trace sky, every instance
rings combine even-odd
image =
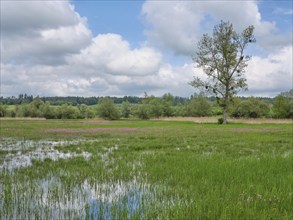
[[[197,68],[192,59],[196,52],[196,45],[204,33],[211,34],[215,25],[219,24],[221,20],[231,22],[236,31],[240,32],[250,25],[255,26],[256,43],[250,44],[246,51],[246,55],[251,55],[245,74],[249,90],[238,95],[251,96],[273,97],[282,92],[288,91],[293,88],[292,68],[292,23],[293,11],[292,1],[272,0],[254,1],[212,0],[202,1],[134,1],[69,0],[57,1],[1,0],[1,78],[0,96],[7,97],[25,93],[29,95],[40,96],[82,96],[86,97],[95,96],[144,96],[145,92],[150,95],[161,96],[166,93],[170,93],[175,96],[187,97],[199,91],[189,85],[194,76],[205,77],[202,70]]]

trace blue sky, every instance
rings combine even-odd
[[[266,96],[273,97],[282,92],[292,89],[292,1],[166,1],[33,1],[21,1],[7,0],[1,2],[1,96],[11,96],[23,93],[44,96],[119,96],[130,95],[143,96],[144,92],[158,96],[169,92],[176,96],[188,97],[197,91],[187,84],[196,76],[204,77],[202,70],[196,68],[191,58],[195,51],[197,42],[205,32],[211,32],[214,26],[222,20],[229,20],[237,31],[241,31],[249,25],[254,25],[257,42],[249,46],[246,53],[252,56],[245,74],[248,81],[249,92],[239,94],[247,96]]]
[[[143,19],[141,18],[140,11],[143,4],[143,1],[83,1],[71,1],[75,6],[76,10],[80,13],[80,15],[88,18],[88,24],[94,35],[102,33],[119,33],[126,39],[131,42],[132,42],[133,46],[139,46],[138,43],[145,40],[144,32]]]

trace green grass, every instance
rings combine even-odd
[[[90,120],[1,120],[0,125],[0,138],[4,141],[8,139],[25,140],[50,140],[68,140],[68,145],[54,147],[54,149],[64,153],[75,153],[76,156],[66,159],[53,160],[49,158],[42,160],[32,160],[32,166],[12,170],[2,169],[0,173],[0,210],[0,219],[30,216],[34,218],[63,218],[162,219],[293,219],[293,129],[292,124],[230,124],[226,125],[208,124],[197,124],[193,122],[181,122],[126,120],[112,121]],[[0,150],[0,164],[8,153],[17,154],[18,150]],[[27,149],[22,149],[22,154],[37,152],[38,145]],[[80,155],[86,151],[92,155],[87,159]],[[76,209],[74,204],[84,208]],[[88,196],[89,191],[94,194]]]

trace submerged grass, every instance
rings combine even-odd
[[[0,219],[21,218],[49,218],[58,219],[63,218],[100,219],[259,219],[293,219],[293,213],[293,129],[292,124],[229,124],[224,126],[215,124],[197,124],[193,122],[121,120],[117,121],[89,120],[47,120],[41,121],[19,120],[0,121],[0,165],[16,156],[33,154],[40,148],[46,153],[46,146],[52,151],[75,156],[55,159],[48,157],[41,159],[34,157],[30,166],[23,166],[13,169],[1,168],[0,176]],[[52,147],[45,143],[53,140],[64,144],[56,144]],[[34,140],[32,147],[26,147],[26,142]],[[73,132],[76,128],[80,132]]]

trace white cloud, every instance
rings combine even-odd
[[[268,50],[272,52],[277,52],[283,48],[285,47],[292,46],[292,42],[293,36],[291,31],[290,33],[286,34],[280,34],[272,35],[269,37],[265,37],[257,41],[257,45],[258,43],[262,48],[266,48]]]
[[[273,97],[284,91],[289,91],[293,86],[293,72],[292,59],[293,47],[291,46],[282,48],[279,52],[270,54],[267,58],[263,58],[256,56],[252,57],[251,61],[250,61],[246,72],[247,80],[249,88],[249,92],[247,94],[258,96],[268,96]]]
[[[71,53],[77,53],[83,47],[90,43],[91,36],[91,32],[87,27],[87,22],[85,18],[81,18],[74,10],[73,6],[66,1],[5,1],[1,3],[1,43],[2,63],[39,64],[61,65],[64,61],[64,56]]]
[[[79,23],[80,18],[78,14],[74,12],[74,7],[67,2],[69,1],[21,1],[8,0],[1,2],[1,29],[7,34],[18,33],[23,31],[27,33],[27,30],[35,31],[40,30],[52,28],[58,28],[64,26],[73,26]]]
[[[158,96],[168,92],[180,96],[188,96],[197,91],[188,84],[196,74],[203,77],[202,71],[194,68],[194,64],[183,59],[176,65],[166,62],[166,54],[153,47],[151,43],[147,42],[142,46],[133,48],[131,43],[118,34],[111,33],[99,34],[94,37],[87,26],[87,20],[79,15],[68,1],[3,1],[1,5],[1,31],[2,35],[1,44],[1,96],[9,96],[24,93],[43,96],[99,96],[114,95],[118,96],[131,95],[138,95],[142,96],[144,92]],[[194,52],[196,41],[201,37],[202,33],[213,28],[216,19],[231,20],[239,30],[251,24],[256,25],[258,37],[264,37],[263,44],[274,49],[267,57],[254,56],[247,69],[247,75],[250,92],[246,93],[273,96],[292,87],[292,43],[288,43],[288,38],[283,35],[274,35],[277,40],[271,41],[266,36],[275,31],[275,24],[263,21],[259,12],[256,2],[246,1],[237,4],[233,2],[171,1],[152,1],[144,3],[142,12],[149,26],[146,31],[151,40],[155,40],[165,47],[171,48],[175,53],[189,55]],[[170,61],[176,58],[170,56]],[[280,49],[277,53],[276,48]]]
[[[100,95],[115,95],[119,96],[126,95],[143,95],[145,91],[150,94],[159,95],[169,92],[174,92],[178,94],[186,96],[192,90],[186,83],[192,79],[192,74],[191,65],[185,65],[182,67],[173,67],[172,65],[162,63],[162,57],[161,53],[154,49],[146,46],[132,49],[129,43],[119,35],[115,34],[101,34],[92,39],[92,43],[79,54],[67,57],[67,61],[73,77],[77,76],[92,79],[88,87],[88,91],[93,91]],[[99,90],[101,86],[106,88],[103,91]]]
[[[234,27],[237,31],[241,31],[250,25],[255,25],[255,37],[265,37],[275,31],[276,31],[276,24],[273,22],[263,21],[256,1],[173,1],[148,1],[143,5],[142,14],[148,25],[146,33],[152,42],[159,42],[159,44],[172,49],[176,53],[187,55],[189,56],[194,53],[196,44],[204,32],[211,32],[214,25],[220,22],[220,20],[229,21],[233,23]]]
[[[146,32],[147,36],[154,42],[161,44],[163,46],[169,47],[175,51],[175,53],[184,54],[191,54],[194,49],[193,45],[198,36],[201,14],[196,11],[193,11],[189,8],[190,2],[186,1],[148,1],[143,5],[142,14],[146,21],[149,26]],[[198,4],[198,2],[194,2],[194,4]]]
[[[86,48],[82,50],[80,54],[71,56],[67,59],[70,64],[80,66],[85,66],[91,71],[87,71],[87,75],[94,75],[98,74],[105,73],[113,75],[125,75],[129,76],[140,75],[151,75],[156,73],[160,65],[161,59],[161,54],[157,51],[152,48],[148,47],[144,47],[132,49],[127,41],[123,40],[121,36],[116,34],[101,34],[93,38],[92,43]]]

